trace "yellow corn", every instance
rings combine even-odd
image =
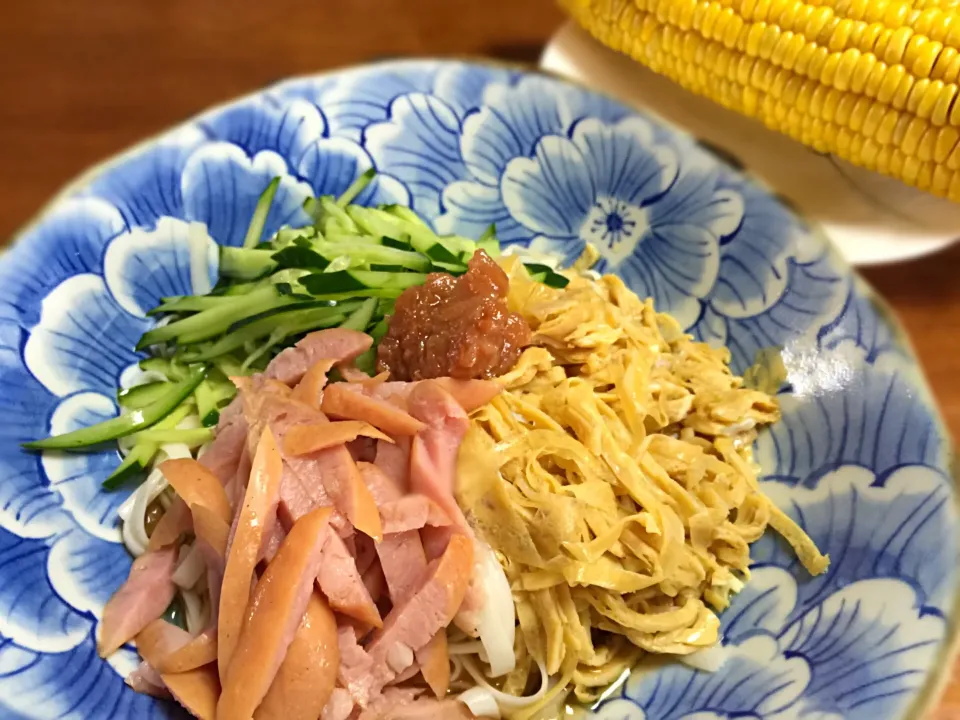
[[[692,91],[742,113],[809,146],[960,202],[960,0],[560,0],[573,17],[604,44],[628,55]]]

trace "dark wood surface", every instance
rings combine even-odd
[[[5,241],[65,184],[85,168],[209,106],[285,77],[394,56],[484,55],[534,63],[544,43],[563,21],[552,0],[273,0],[40,0],[6,3],[0,27],[0,241]],[[910,263],[867,270],[863,273],[892,306],[910,333],[953,438],[960,436],[960,245],[946,252]],[[946,694],[945,718],[960,717],[960,675]]]

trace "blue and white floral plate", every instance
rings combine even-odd
[[[102,494],[100,483],[117,462],[117,453],[36,456],[19,450],[18,443],[113,415],[115,387],[138,358],[133,344],[151,324],[144,314],[160,297],[192,292],[187,223],[200,220],[218,244],[240,244],[257,197],[274,175],[283,177],[267,230],[306,220],[300,202],[310,194],[337,194],[368,166],[381,173],[360,201],[409,203],[440,231],[476,236],[495,222],[501,239],[576,256],[586,240],[601,248],[603,264],[705,341],[730,346],[734,368],[741,373],[763,349],[778,347],[789,375],[780,392],[784,420],[759,439],[766,490],[834,559],[828,575],[811,580],[772,534],[753,546],[754,577],[722,618],[728,662],[712,675],[676,663],[637,674],[595,713],[606,720],[693,718],[905,718],[929,703],[948,658],[957,615],[958,512],[950,471],[951,446],[910,349],[868,289],[805,223],[769,192],[737,173],[691,138],[586,90],[536,74],[479,65],[431,61],[391,63],[290,81],[203,115],[102,167],[55,200],[0,263],[0,718],[142,718],[176,714],[174,707],[131,692],[122,681],[136,660],[130,651],[101,662],[93,647],[99,613],[130,567],[116,523],[124,493]]]

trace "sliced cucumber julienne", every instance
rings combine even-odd
[[[394,291],[398,293],[409,287],[422,284],[426,279],[426,275],[419,273],[388,273],[372,271],[352,270],[347,270],[338,272],[313,274],[303,277],[299,283],[312,294],[318,296],[329,294],[361,292],[367,290]]]
[[[377,344],[387,332],[388,328],[388,322],[387,318],[381,318],[368,332],[374,340],[374,345],[358,357],[355,361],[355,366],[361,370],[372,376],[376,373],[377,349]]]
[[[569,279],[556,271],[548,265],[536,263],[528,263],[523,265],[531,277],[531,278],[548,286],[558,288],[565,288],[569,283]]]
[[[388,236],[382,236],[381,241],[382,245],[392,248],[405,251],[409,251],[411,247],[409,240],[409,236],[403,234],[402,239],[398,239]]]
[[[221,277],[243,280],[256,280],[275,271],[277,264],[272,250],[249,248],[238,248],[222,245],[219,249],[219,271]]]
[[[281,324],[289,330],[288,335],[334,326],[343,321],[349,313],[361,306],[359,302],[347,302],[334,306],[324,305],[292,310],[274,314],[253,321],[228,333],[208,346],[194,351],[185,351],[183,357],[190,362],[203,362],[212,360],[240,349],[248,342],[253,342],[267,337]]]
[[[115,490],[136,476],[146,472],[159,447],[155,443],[139,442],[127,454],[119,466],[102,483],[102,488],[108,491]]]
[[[266,221],[280,182],[281,177],[275,177],[270,182],[259,198],[249,225],[243,244],[243,248],[254,248],[257,244],[261,242]]]
[[[139,362],[141,370],[161,373],[171,381],[177,382],[185,379],[190,373],[190,369],[185,366],[176,358],[152,357],[145,358]]]
[[[295,303],[296,299],[282,295],[271,285],[234,299],[229,303],[206,310],[191,316],[154,329],[144,334],[137,346],[138,351],[159,343],[176,339],[182,343],[198,342],[222,333],[235,323],[245,319],[255,313],[261,313]]]
[[[483,249],[491,258],[498,258],[501,254],[500,246],[496,234],[496,228],[495,224],[491,224],[481,235],[476,242],[477,249]]]
[[[408,207],[396,204],[384,206],[378,209],[396,217],[401,220],[429,229],[429,225],[418,215]]]
[[[272,256],[277,268],[281,270],[288,269],[309,269],[324,270],[329,264],[329,259],[313,249],[296,245],[292,245],[277,252]]]
[[[354,233],[358,232],[358,227],[349,214],[329,196],[319,197],[320,209],[323,216],[323,221],[322,230],[326,236],[338,230],[344,233]]]
[[[59,435],[31,442],[23,443],[23,448],[31,450],[42,450],[59,449],[68,450],[84,448],[126,436],[152,426],[173,412],[186,398],[190,396],[209,371],[205,367],[194,369],[187,379],[171,385],[169,390],[165,395],[146,406],[129,414],[116,417],[94,425]]]
[[[376,171],[373,167],[363,173],[337,198],[336,203],[338,207],[343,208],[352,203],[361,192],[369,185],[376,175]]]
[[[206,295],[204,296],[184,296],[169,298],[164,298],[162,304],[151,310],[146,314],[150,316],[175,313],[199,312],[217,307],[232,301],[229,295]]]
[[[145,442],[158,444],[173,443],[180,443],[192,448],[197,447],[212,440],[214,436],[213,428],[206,428],[176,429],[149,429],[141,431],[140,435]]]
[[[362,303],[345,321],[340,324],[341,328],[354,330],[360,332],[364,332],[372,320],[378,305],[377,299],[373,298],[369,298]]]
[[[149,471],[151,463],[160,446],[155,443],[145,441],[134,435],[135,443],[117,469],[103,481],[102,486],[105,490],[115,490],[128,481],[139,475],[141,476]],[[156,429],[173,429],[191,412],[191,408],[185,404],[181,404],[165,418],[152,427]]]
[[[317,236],[317,232],[315,228],[311,226],[307,226],[302,228],[294,229],[288,227],[284,227],[279,230],[272,241],[265,244],[263,249],[274,250],[279,250],[303,240],[309,241]]]
[[[158,381],[135,386],[130,388],[122,389],[117,393],[117,402],[123,408],[130,410],[140,409],[148,405],[161,397],[168,391],[172,384],[171,382],[166,382]]]
[[[358,243],[319,241],[314,246],[315,250],[327,260],[331,261],[339,257],[346,257],[369,264],[377,264],[398,266],[406,270],[424,272],[430,267],[430,259],[419,253],[413,252],[408,249],[403,250],[383,245],[378,245]]]

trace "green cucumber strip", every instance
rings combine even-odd
[[[273,314],[253,321],[230,332],[205,348],[194,351],[184,351],[183,358],[190,362],[199,362],[212,360],[242,348],[245,343],[259,340],[270,335],[279,324],[290,330],[289,335],[336,325],[359,306],[358,302],[330,306],[312,307]],[[224,371],[224,375],[248,374],[243,371],[242,364],[238,362],[231,372]]]
[[[316,237],[316,229],[310,225],[305,227],[293,229],[294,228],[284,227],[279,230],[273,240],[267,244],[266,249],[279,250],[296,243],[300,240],[304,240],[308,241]]]
[[[280,342],[285,337],[292,332],[282,324],[275,327],[266,340],[262,344],[247,355],[242,364],[241,368],[246,371],[255,366],[258,360],[265,356],[267,352]]]
[[[359,332],[364,332],[371,321],[378,304],[377,298],[369,298],[362,303],[345,321],[340,324],[340,328],[355,330]]]
[[[409,287],[422,284],[426,279],[426,275],[419,273],[385,273],[373,271],[350,270],[336,272],[320,273],[306,276],[300,280],[301,285],[311,294],[318,296],[341,293],[361,292],[367,290],[379,290],[399,292]]]
[[[341,208],[348,206],[370,183],[374,179],[376,172],[375,168],[371,168],[366,171],[349,186],[340,196],[336,201],[336,205]]]
[[[315,244],[315,251],[329,261],[342,256],[368,264],[377,264],[392,265],[420,272],[426,271],[430,265],[430,259],[422,254],[381,245],[358,243],[321,241]]]
[[[166,394],[143,408],[102,422],[94,425],[63,434],[22,444],[23,448],[33,450],[66,449],[79,449],[123,437],[152,426],[173,412],[186,398],[190,396],[207,374],[207,367],[201,367],[194,370],[188,378],[172,385]]]
[[[334,232],[320,239],[332,242],[340,243],[344,242],[356,244],[371,245],[378,245],[385,244],[379,236],[356,233]],[[401,249],[409,250],[409,245],[404,245]]]
[[[148,429],[138,433],[138,438],[146,442],[159,444],[170,443],[181,443],[191,447],[197,447],[213,439],[214,433],[213,428],[194,428],[192,429]]]
[[[227,377],[237,377],[249,374],[242,369],[241,364],[242,361],[232,356],[226,354],[213,358],[211,361],[217,370]]]
[[[383,318],[371,329],[369,333],[374,339],[376,343],[386,335],[389,326],[387,318]]]
[[[327,196],[319,198],[321,210],[323,214],[323,229],[325,237],[338,228],[341,232],[350,233],[354,233],[358,230],[357,226],[348,213],[331,198]]]
[[[357,368],[372,376],[376,373],[377,349],[376,343],[385,335],[388,329],[388,320],[382,317],[379,322],[368,332],[374,339],[374,345],[358,357],[354,363]]]
[[[249,225],[243,244],[243,248],[253,248],[262,240],[262,236],[266,221],[280,182],[280,177],[275,177],[270,182],[259,198]]]
[[[524,266],[527,271],[534,280],[555,288],[561,288],[566,287],[569,283],[569,279],[558,273],[548,265],[536,263],[525,263]]]
[[[302,206],[305,213],[313,218],[315,225],[320,221],[322,213],[319,199],[314,197],[307,197],[304,201]]]
[[[115,490],[131,479],[148,471],[152,460],[159,449],[159,445],[154,442],[144,441],[138,437],[135,443],[121,464],[114,472],[103,481],[102,486],[106,491]],[[182,404],[169,415],[154,426],[151,430],[173,429],[191,412],[191,408]]]
[[[273,255],[273,259],[278,269],[313,269],[324,270],[329,264],[329,260],[314,249],[293,245],[281,250]]]
[[[174,358],[151,357],[141,360],[139,363],[140,368],[145,371],[152,371],[160,373],[166,376],[168,380],[176,382],[185,379],[190,371],[182,365],[179,361]]]
[[[191,316],[154,329],[144,334],[138,344],[136,349],[140,350],[155,344],[179,338],[182,343],[188,335],[195,342],[214,336],[228,329],[231,325],[252,315],[290,304],[297,301],[281,295],[272,285],[235,298],[230,303],[203,311]]]
[[[198,414],[202,420],[205,417],[212,411],[217,410],[217,401],[218,399],[213,386],[209,380],[205,380],[197,386],[194,392],[194,398],[196,402]]]
[[[408,239],[402,239],[398,240],[388,236],[382,236],[381,241],[382,245],[400,250],[409,251],[411,246]],[[403,238],[407,238],[410,236],[404,235]]]
[[[138,474],[146,472],[152,459],[158,450],[158,446],[153,443],[144,443],[138,442],[128,453],[121,463],[102,483],[102,489],[109,491],[117,489]]]
[[[394,204],[381,207],[379,209],[388,213],[406,222],[421,226],[425,228],[429,229],[429,225],[418,215],[411,209],[405,206]]]
[[[204,296],[185,296],[174,298],[164,299],[163,303],[147,313],[148,317],[161,314],[193,312],[198,312],[216,307],[230,301],[226,295],[208,295]]]
[[[117,394],[117,401],[120,406],[129,410],[133,410],[140,409],[163,396],[169,389],[172,384],[169,382],[157,381],[119,390]]]
[[[219,249],[219,272],[221,277],[231,278],[243,280],[254,280],[271,273],[276,267],[273,251],[268,250],[249,248],[238,248],[222,245]]]
[[[556,288],[565,288],[570,282],[568,278],[560,274],[552,272],[545,275],[545,276],[541,281],[545,285]]]

